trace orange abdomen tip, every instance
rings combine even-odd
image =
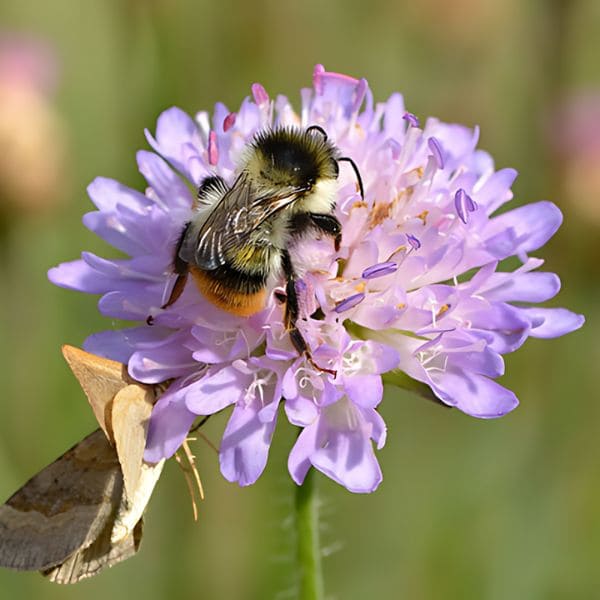
[[[238,316],[248,317],[260,311],[265,307],[266,301],[266,288],[263,288],[257,292],[252,294],[247,294],[241,293],[223,285],[223,283],[210,277],[206,272],[191,266],[190,271],[197,287],[203,296],[213,304],[225,311]]]

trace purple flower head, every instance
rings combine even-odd
[[[288,421],[302,429],[287,461],[292,478],[299,484],[312,466],[354,492],[371,492],[383,478],[373,449],[384,445],[387,429],[377,409],[383,397],[383,375],[397,369],[428,386],[441,402],[478,418],[500,417],[518,405],[515,395],[496,381],[504,372],[504,355],[518,349],[528,337],[557,337],[581,327],[584,318],[564,309],[537,307],[559,291],[557,276],[538,270],[543,261],[528,257],[556,233],[562,216],[553,203],[541,202],[494,214],[513,197],[510,188],[517,173],[510,169],[495,170],[491,156],[476,148],[479,131],[429,118],[423,126],[406,109],[399,93],[376,105],[366,81],[327,71],[320,65],[315,68],[313,87],[302,91],[299,111],[283,96],[271,96],[259,83],[234,111],[218,103],[212,115],[201,111],[194,119],[175,107],[160,115],[154,135],[146,133],[153,152],[139,151],[137,165],[149,184],[144,194],[102,177],[90,184],[89,193],[98,210],[85,215],[83,224],[128,256],[109,260],[84,252],[81,259],[50,270],[49,277],[56,285],[100,295],[99,310],[107,316],[138,322],[132,327],[93,334],[85,343],[87,350],[125,362],[133,378],[146,383],[172,382],[153,408],[145,459],[153,462],[175,453],[197,417],[232,408],[220,447],[220,466],[225,478],[245,486],[254,482],[264,470],[281,403]],[[337,218],[343,231],[339,249],[328,236],[306,235],[288,248],[298,279],[294,287],[299,302],[297,326],[311,354],[299,354],[284,324],[285,281],[282,275],[267,285],[265,307],[249,317],[229,315],[206,299],[190,278],[178,300],[161,310],[176,280],[172,266],[177,239],[197,210],[192,189],[216,174],[230,185],[239,174],[240,159],[258,131],[281,126],[306,128],[318,124],[342,154],[355,161],[364,185],[364,198],[358,192],[355,172],[341,162],[335,193]],[[514,272],[502,271],[501,260],[517,256],[523,265]]]

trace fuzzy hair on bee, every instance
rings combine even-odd
[[[298,301],[295,288],[296,275],[288,250],[291,243],[302,235],[319,234],[330,236],[337,251],[341,242],[341,226],[334,213],[340,160],[350,162],[356,174],[362,196],[362,183],[358,170],[352,159],[342,156],[321,127],[314,125],[305,129],[294,127],[279,127],[259,131],[243,152],[234,182],[229,186],[220,176],[212,175],[204,179],[199,188],[196,214],[183,229],[175,250],[173,269],[178,276],[170,296],[162,308],[166,308],[175,302],[184,288],[189,273],[201,294],[221,309],[239,316],[250,316],[264,308],[267,297],[267,286],[270,279],[282,273],[286,281],[285,323],[296,349],[310,358],[306,344],[296,326],[298,315]]]

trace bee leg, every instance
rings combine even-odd
[[[178,274],[177,278],[173,287],[171,293],[167,302],[162,305],[160,309],[164,309],[170,306],[180,297],[184,290],[187,279],[188,273],[186,268],[185,273]]]
[[[335,216],[328,214],[311,213],[309,215],[313,225],[318,229],[334,238],[334,245],[336,252],[339,250],[341,243],[341,225]]]
[[[189,269],[188,268],[188,264],[179,257],[179,253],[189,227],[191,223],[187,223],[184,228],[177,243],[173,261],[173,271],[177,274],[177,278],[172,289],[169,297],[166,303],[161,306],[162,310],[172,305],[182,295],[186,283]],[[146,320],[147,325],[153,325],[154,319],[153,315],[149,315]]]
[[[283,251],[282,256],[282,263],[286,279],[286,303],[284,319],[285,325],[293,345],[300,354],[304,354],[306,358],[313,367],[320,371],[328,373],[334,376],[338,373],[334,370],[324,368],[315,363],[311,355],[306,342],[296,325],[297,320],[299,316],[299,310],[298,299],[295,285],[296,283],[296,277],[288,251]]]

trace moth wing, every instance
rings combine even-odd
[[[122,499],[123,483],[119,462],[115,451],[102,430],[98,429],[32,478],[0,508],[0,566],[21,570],[45,570],[60,564],[76,551],[91,546],[112,521]]]
[[[52,582],[60,584],[74,584],[81,580],[95,575],[105,568],[110,567],[133,556],[138,551],[141,541],[144,522],[140,519],[131,533],[118,543],[113,543],[111,539],[112,523],[108,522],[93,544],[76,552],[70,556],[62,563],[49,569],[43,570],[42,574]]]
[[[74,583],[128,558],[137,552],[142,537],[142,516],[161,473],[164,461],[152,465],[142,462],[148,421],[155,398],[154,388],[133,382],[122,364],[95,356],[73,347],[64,346],[63,354],[83,388],[102,428],[95,431],[33,477],[0,508],[0,566],[20,570],[39,570],[56,583]]]
[[[113,440],[112,428],[110,416],[111,410],[111,403],[116,394],[124,387],[135,382],[127,374],[126,366],[120,363],[88,353],[76,347],[65,345],[62,349],[63,355],[73,373],[79,382],[88,400],[98,422],[109,439]]]
[[[180,258],[186,262],[208,271],[214,270],[226,264],[232,253],[245,247],[254,231],[267,219],[295,200],[305,190],[289,186],[271,192],[260,190],[244,171],[214,206],[206,218],[191,224],[180,251]]]
[[[136,383],[125,387],[116,394],[113,400],[111,416],[112,426],[117,453],[123,474],[126,493],[129,498],[133,498],[140,481],[149,419],[155,400],[153,389]]]

